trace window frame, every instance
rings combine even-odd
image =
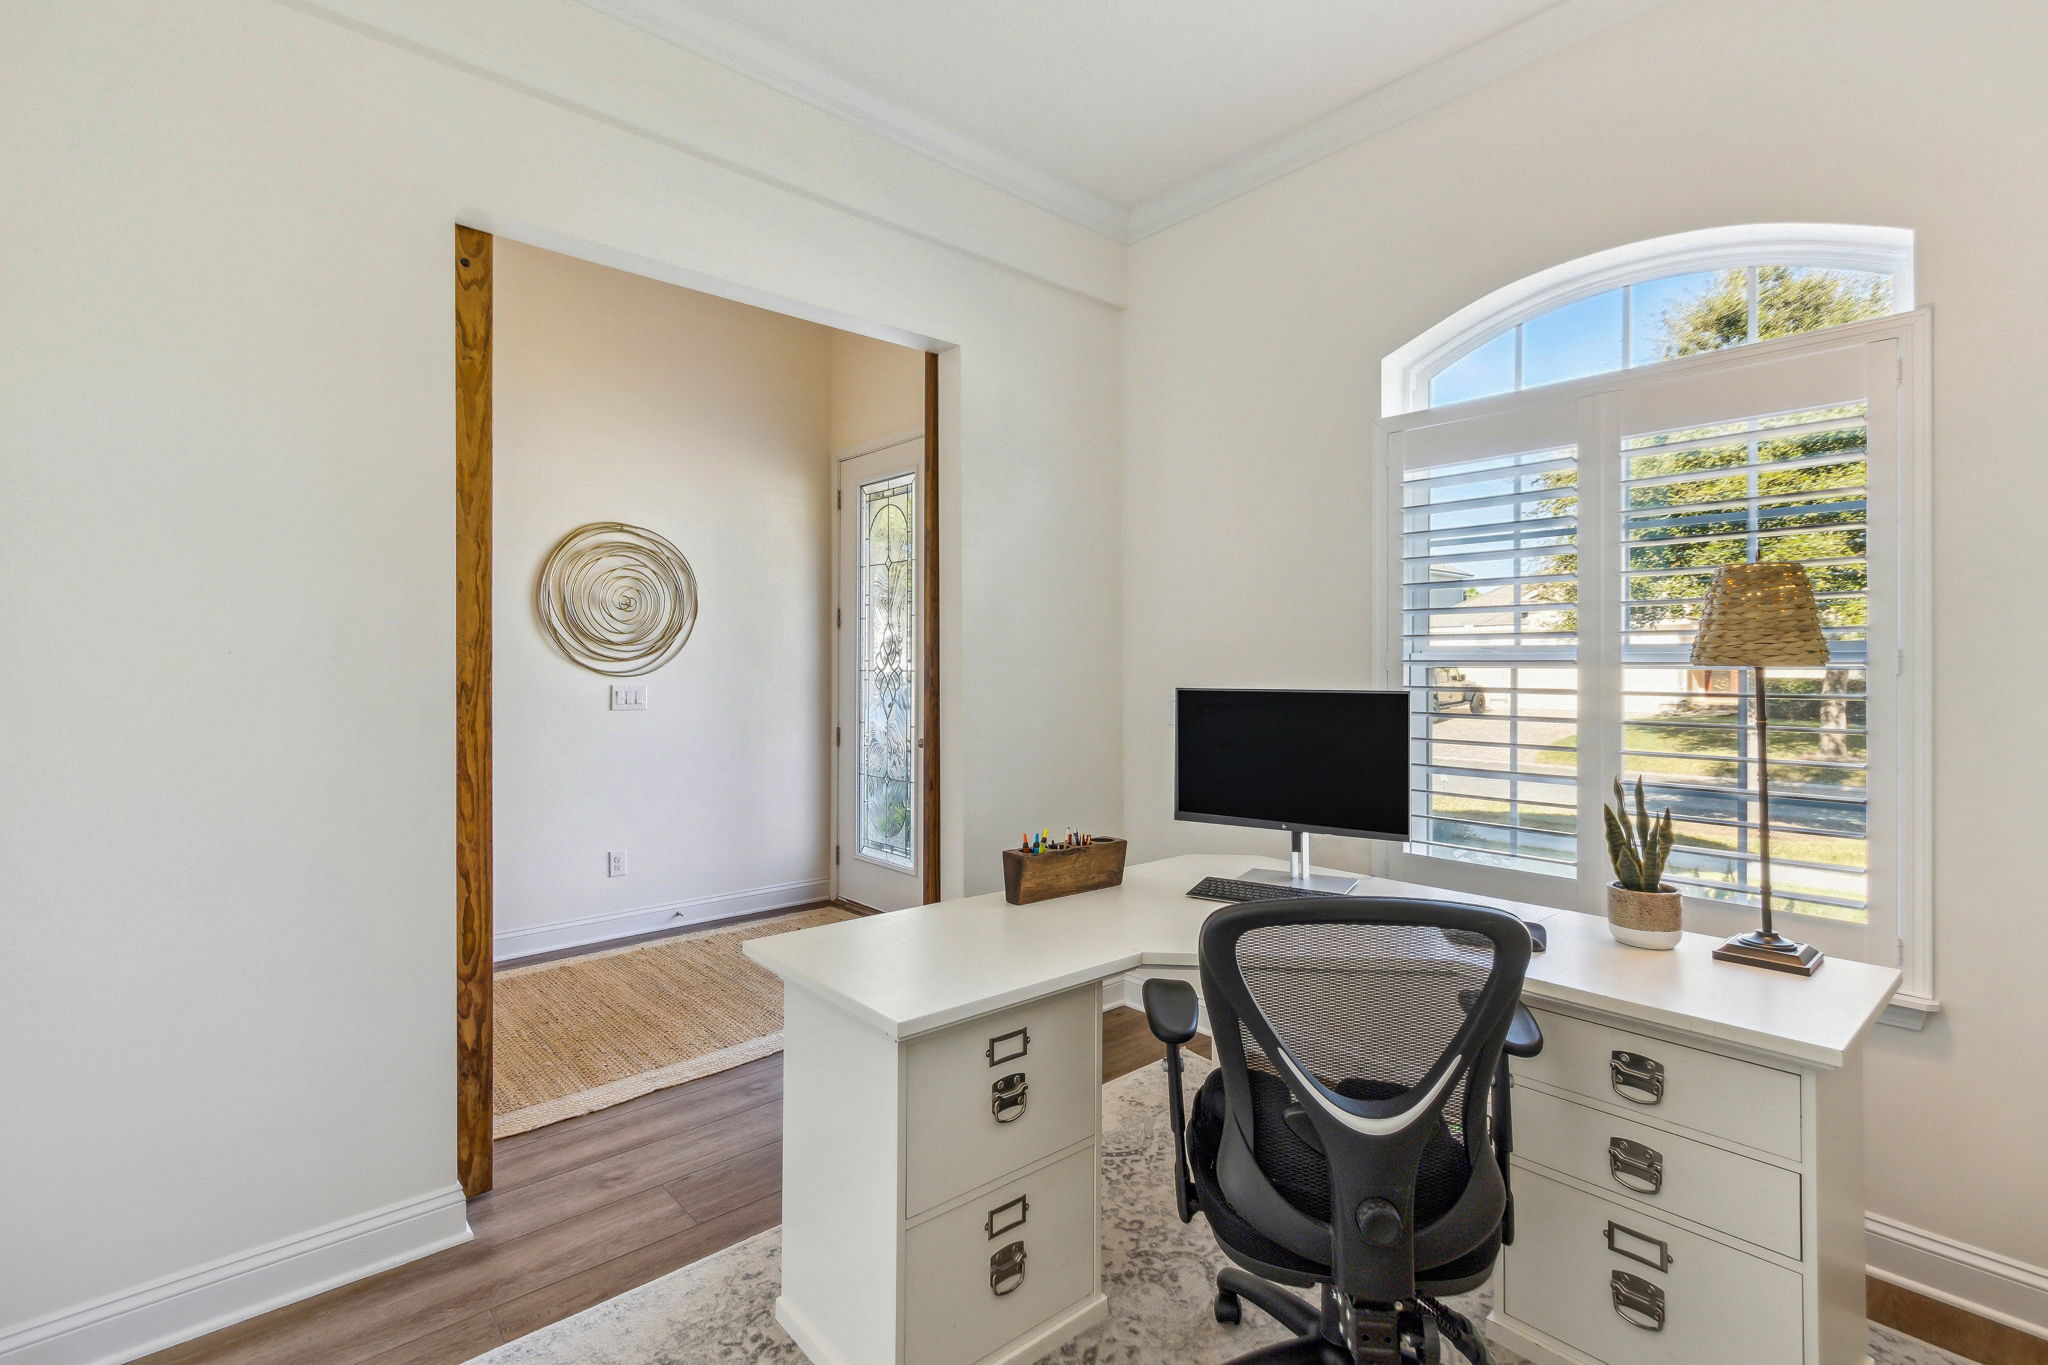
[[[1883,740],[1891,775],[1892,846],[1881,854],[1892,860],[1896,962],[1904,978],[1886,1020],[1915,1028],[1940,1007],[1934,988],[1931,799],[1931,575],[1926,572],[1931,542],[1931,318],[1921,309],[1547,386],[1389,415],[1373,424],[1373,561],[1385,586],[1371,595],[1372,670],[1378,686],[1406,690],[1402,629],[1402,469],[1393,449],[1395,433],[1572,404],[1579,412],[1581,528],[1595,528],[1604,545],[1616,489],[1586,490],[1619,471],[1608,459],[1621,436],[1612,395],[1623,390],[1779,362],[1789,357],[1891,340],[1896,346],[1897,407],[1893,432],[1896,506],[1886,512],[1896,564],[1920,569],[1895,575],[1896,638],[1889,665],[1874,657],[1868,666],[1891,671],[1895,735]],[[1402,880],[1600,914],[1604,879],[1582,875],[1565,878],[1408,853],[1405,845],[1382,845],[1373,850],[1373,871]],[[1580,869],[1598,838],[1582,828]],[[1591,655],[1620,647],[1618,626]],[[1581,575],[1606,571],[1587,564],[1582,543]],[[1589,659],[1582,636],[1580,659]]]
[[[1582,257],[1514,282],[1475,301],[1387,356],[1382,367],[1382,414],[1390,417],[1430,408],[1430,381],[1470,352],[1511,329],[1558,309],[1627,285],[1643,284],[1674,275],[1773,265],[1879,273],[1892,277],[1893,316],[1914,310],[1913,234],[1906,229],[1822,224],[1765,224],[1708,229],[1654,238]],[[1636,365],[1607,373],[1614,374],[1653,367]]]

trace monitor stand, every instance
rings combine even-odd
[[[1294,829],[1291,834],[1290,868],[1286,873],[1265,869],[1249,869],[1243,875],[1242,880],[1283,885],[1298,889],[1341,895],[1351,894],[1359,883],[1355,877],[1312,875],[1308,847],[1308,833]]]

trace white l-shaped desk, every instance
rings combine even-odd
[[[1029,1361],[1103,1318],[1097,1191],[1101,982],[1133,973],[1193,979],[1199,925],[1217,906],[1185,895],[1199,878],[1285,864],[1241,855],[1191,855],[1129,867],[1122,886],[1017,908],[995,893],[748,942],[744,951],[785,982],[784,1232],[778,1319],[816,1365],[986,1365]],[[1690,934],[1675,952],[1623,948],[1596,917],[1368,878],[1358,892],[1497,904],[1547,926],[1550,949],[1532,960],[1524,993],[1547,1035],[1543,1055],[1515,1066],[1517,1243],[1503,1257],[1488,1334],[1543,1365],[1849,1364],[1865,1359],[1860,1043],[1899,982],[1896,971],[1836,959],[1810,980],[1711,961],[1712,939]]]

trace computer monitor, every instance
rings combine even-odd
[[[1253,869],[1244,878],[1339,892],[1351,890],[1356,881],[1310,875],[1306,835],[1319,833],[1392,840],[1409,838],[1408,696],[1398,691],[1236,690],[1179,688],[1176,705],[1176,819],[1288,830],[1293,836],[1293,858],[1289,874]]]

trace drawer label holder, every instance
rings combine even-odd
[[[1609,1251],[1663,1273],[1668,1271],[1674,1262],[1666,1242],[1640,1233],[1608,1220],[1603,1236]]]
[[[1028,1218],[1029,1205],[1027,1196],[1020,1196],[989,1211],[984,1226],[988,1239],[992,1240],[1025,1224]]]
[[[991,1067],[1000,1065],[1023,1058],[1029,1053],[1030,1035],[1027,1026],[990,1038],[985,1054]]]
[[[1647,1280],[1626,1271],[1615,1270],[1611,1272],[1610,1291],[1614,1311],[1622,1320],[1639,1329],[1651,1332],[1661,1332],[1665,1326],[1666,1311],[1664,1290]]]
[[[997,1123],[1009,1123],[1021,1118],[1025,1113],[1028,1097],[1028,1083],[1025,1072],[1008,1074],[991,1084],[990,1111]]]
[[[1610,1078],[1612,1090],[1622,1098],[1638,1105],[1657,1105],[1665,1096],[1665,1072],[1662,1064],[1644,1055],[1616,1049],[1610,1055]]]
[[[1022,1240],[1007,1244],[991,1255],[990,1262],[989,1282],[992,1293],[997,1297],[1006,1296],[1022,1286],[1025,1276],[1026,1251]]]
[[[1610,1175],[1615,1184],[1633,1193],[1654,1195],[1660,1192],[1664,1174],[1664,1162],[1661,1152],[1644,1144],[1617,1135],[1609,1138],[1607,1153]]]

